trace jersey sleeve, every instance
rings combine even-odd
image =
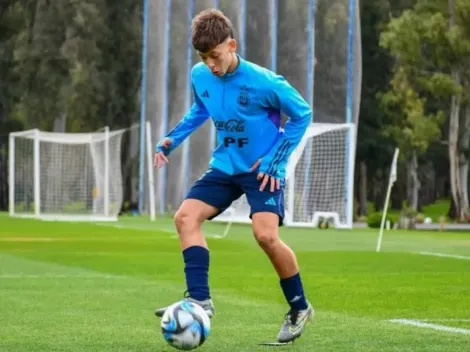
[[[175,149],[194,131],[199,127],[208,119],[210,115],[200,98],[198,96],[193,86],[194,99],[194,103],[190,109],[173,129],[164,137],[169,138],[173,141],[169,148],[161,148],[161,141],[158,143],[156,148],[157,152],[162,152],[166,155],[168,155]]]
[[[286,174],[286,166],[290,156],[301,140],[311,122],[312,111],[310,107],[297,90],[290,85],[282,76],[276,75],[269,80],[269,85],[264,91],[263,100],[266,107],[280,110],[289,118],[284,127],[284,132],[271,149],[261,160],[260,171],[261,172],[277,178],[284,179]]]

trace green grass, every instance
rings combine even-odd
[[[0,223],[0,352],[57,351],[176,351],[165,343],[159,331],[159,321],[153,315],[154,308],[180,299],[185,289],[181,255],[170,219],[161,219],[155,223],[150,223],[141,218],[122,218],[118,224],[83,224],[53,223],[9,218],[1,215]],[[428,320],[434,324],[470,330],[470,260],[421,255],[416,252],[432,252],[470,257],[470,234],[454,233],[390,231],[385,233],[382,253],[374,253],[377,231],[369,230],[340,231],[283,228],[281,236],[297,253],[307,294],[317,311],[314,320],[295,344],[279,349],[292,351],[469,351],[470,335],[428,329],[391,323],[390,319]],[[211,284],[216,310],[209,339],[200,350],[209,352],[266,351],[266,347],[257,346],[258,342],[274,340],[287,308],[276,277],[266,257],[255,244],[249,226],[235,225],[226,239],[209,238],[211,253]],[[210,223],[205,226],[205,232],[209,235],[223,233],[223,224]]]

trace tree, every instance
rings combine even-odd
[[[357,171],[358,196],[359,204],[357,215],[367,215],[367,203],[368,197],[374,200],[378,209],[383,205],[383,196],[381,191],[385,186],[381,184],[387,181],[385,170],[389,168],[393,150],[390,138],[384,138],[381,131],[388,122],[385,115],[379,99],[377,99],[377,92],[383,89],[388,83],[391,75],[392,65],[391,57],[387,50],[379,45],[381,27],[388,21],[388,14],[390,10],[389,0],[381,0],[377,1],[361,1],[361,25],[362,55],[363,67],[367,67],[362,72],[361,102],[360,111],[360,122],[358,126],[358,136],[356,157],[358,166]],[[377,143],[378,139],[382,142]]]
[[[453,55],[451,55],[451,76],[455,83],[460,89],[457,93],[452,95],[449,128],[449,147],[450,169],[451,187],[455,210],[454,216],[462,220],[467,216],[469,208],[468,189],[469,146],[470,134],[470,113],[468,105],[470,104],[470,6],[467,1],[461,1],[449,0],[448,4],[449,16],[449,32],[448,36],[449,46]]]
[[[468,94],[465,89],[468,85],[468,64],[470,56],[469,26],[470,20],[470,5],[465,0],[449,1],[440,0],[432,1],[426,1],[422,0],[417,3],[412,10],[406,11],[399,17],[391,20],[382,36],[382,43],[396,58],[396,64],[395,75],[400,75],[402,80],[406,78],[407,86],[417,94],[416,99],[424,99],[424,111],[430,116],[438,117],[446,112],[449,117],[449,152],[451,188],[453,196],[453,205],[459,218],[463,218],[468,212],[468,193],[462,183],[467,183],[468,176],[465,172],[468,168],[468,159],[462,151],[469,136],[468,131],[459,137],[459,123],[463,118],[464,107],[469,100]],[[427,103],[431,98],[439,103]],[[447,106],[442,105],[445,100],[451,103]],[[400,103],[404,109],[405,100]]]
[[[419,195],[420,183],[418,175],[418,157],[426,151],[431,143],[440,137],[440,125],[443,120],[443,115],[440,111],[435,114],[430,113],[426,113],[426,100],[420,96],[412,86],[406,68],[402,66],[398,66],[394,73],[391,83],[391,89],[382,96],[382,101],[389,114],[392,118],[394,123],[387,126],[384,130],[384,134],[393,138],[402,152],[407,162],[407,197],[409,209],[417,210],[419,206]]]
[[[9,131],[24,129],[39,128],[50,131],[54,129],[76,132],[92,131],[107,125],[113,129],[127,127],[138,119],[138,108],[140,81],[141,40],[142,36],[141,27],[142,1],[136,0],[85,0],[81,1],[69,0],[54,1],[46,0],[5,0],[0,3],[0,122],[1,129],[0,151]],[[0,199],[7,188],[0,185]],[[129,168],[123,168],[125,174]],[[7,180],[1,174],[0,179]],[[125,163],[128,156],[123,156]]]

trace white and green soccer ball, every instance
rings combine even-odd
[[[192,350],[202,345],[206,340],[210,332],[211,326],[210,318],[206,312],[202,307],[195,303],[182,300],[170,306],[166,309],[161,321],[161,327],[164,339],[172,346],[180,350]]]

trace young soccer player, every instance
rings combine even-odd
[[[278,237],[278,228],[282,225],[284,214],[284,193],[286,165],[290,155],[301,140],[311,120],[312,111],[300,94],[281,76],[241,58],[236,52],[237,47],[231,22],[222,12],[212,9],[199,13],[192,21],[192,44],[203,61],[194,66],[191,73],[194,96],[194,104],[183,118],[164,139],[158,143],[154,161],[155,167],[160,167],[169,161],[167,156],[176,148],[195,130],[211,117],[218,133],[218,145],[213,154],[209,170],[194,184],[175,215],[175,224],[179,237],[184,260],[187,289],[187,299],[202,306],[211,317],[215,314],[208,283],[209,260],[209,249],[200,228],[205,219],[212,219],[229,207],[234,200],[245,194],[251,208],[252,227],[255,238],[270,260],[280,279],[280,285],[290,308],[278,336],[279,343],[292,341],[301,335],[307,322],[313,314],[313,309],[305,297],[295,253]],[[280,127],[282,111],[289,118],[282,131]],[[166,307],[157,309],[155,314],[161,317],[165,311]]]

